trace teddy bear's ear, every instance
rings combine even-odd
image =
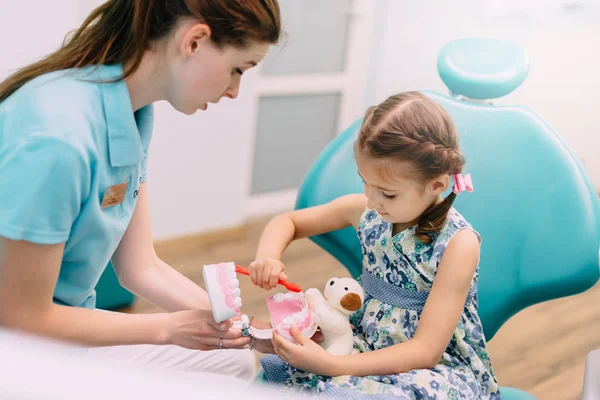
[[[340,300],[340,305],[345,309],[353,312],[358,310],[362,307],[362,303],[361,299],[359,295],[355,293],[349,293],[342,297],[341,302]]]

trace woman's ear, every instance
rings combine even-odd
[[[179,45],[180,54],[185,58],[193,56],[204,45],[210,44],[211,36],[211,31],[209,26],[203,23],[197,22],[196,22],[182,26],[183,31],[181,37],[181,41]]]
[[[427,189],[428,193],[435,196],[440,195],[446,191],[449,187],[450,183],[450,174],[445,174],[437,177],[431,180],[427,185]]]

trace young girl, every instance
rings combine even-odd
[[[488,355],[481,322],[478,316],[477,289],[480,236],[452,206],[457,195],[465,190],[472,191],[470,177],[461,175],[464,163],[453,122],[444,109],[422,94],[411,92],[392,96],[379,105],[368,110],[355,145],[355,155],[359,174],[364,182],[364,194],[346,195],[327,204],[278,216],[267,225],[260,241],[255,261],[250,266],[253,283],[268,290],[274,287],[279,277],[286,278],[284,265],[279,261],[284,250],[292,240],[340,229],[351,225],[355,227],[362,245],[363,273],[360,279],[366,294],[364,306],[350,318],[355,330],[355,345],[362,353],[343,357],[331,356],[318,345],[296,332],[297,344],[291,344],[276,334],[273,341],[278,356],[271,355],[262,360],[268,381],[333,397],[360,398],[378,393],[380,398],[419,399],[500,399],[499,390]],[[443,193],[452,186],[452,192],[444,198]]]

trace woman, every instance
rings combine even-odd
[[[256,366],[247,338],[228,321],[218,324],[213,320],[206,292],[159,259],[153,249],[146,185],[147,153],[152,133],[153,102],[164,99],[179,111],[189,115],[224,97],[237,98],[242,73],[257,65],[280,36],[280,15],[277,0],[111,0],[94,10],[67,42],[53,54],[16,72],[0,84],[0,188],[0,303],[0,325],[62,340],[74,341],[94,349],[90,352],[181,370],[221,372],[249,380]],[[94,287],[110,260],[123,286],[166,311],[160,314],[136,315],[96,311]],[[256,342],[257,351],[269,351],[270,342]]]

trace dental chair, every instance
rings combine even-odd
[[[107,310],[116,310],[131,306],[135,300],[135,295],[130,292],[121,285],[111,263],[110,262],[101,276],[95,288],[97,298],[96,303],[96,308]]]

